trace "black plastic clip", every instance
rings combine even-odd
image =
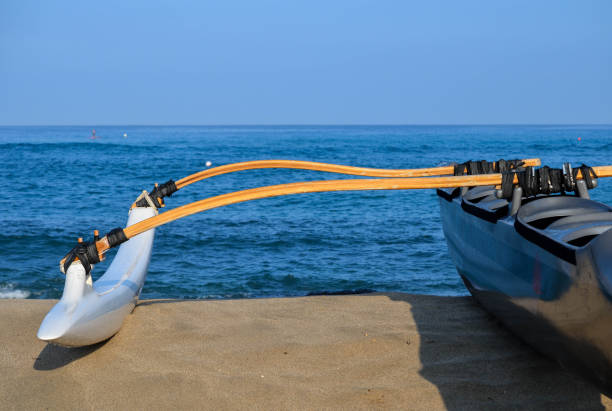
[[[63,272],[66,273],[70,265],[78,258],[85,270],[86,274],[90,274],[93,265],[101,262],[95,242],[91,241],[92,242],[80,242],[64,257]]]
[[[169,197],[178,190],[174,181],[170,180],[160,185],[156,185],[153,190],[149,194],[149,196],[156,208],[160,208],[164,206],[163,197]],[[145,197],[135,202],[137,207],[148,207],[150,206]]]

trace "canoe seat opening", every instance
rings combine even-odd
[[[583,227],[586,225],[603,224],[612,223],[612,212],[608,211],[602,212],[594,212],[575,215],[566,217],[555,222],[548,227],[548,228],[556,230],[565,230]]]
[[[472,188],[464,195],[463,199],[472,203],[477,203],[490,196],[494,195],[496,190],[493,186],[482,186],[480,187],[476,187]]]
[[[568,217],[565,215],[560,215],[558,216],[554,216],[546,217],[534,220],[528,222],[528,224],[538,229],[544,229],[551,225],[553,223],[563,218]]]
[[[485,195],[485,196],[474,198],[476,199],[469,200],[471,203],[476,204],[480,202],[486,198],[489,197]]]
[[[574,245],[579,247],[587,244],[593,239],[599,235],[611,229],[612,229],[612,221],[610,222],[591,225],[581,228],[577,229],[572,229],[565,231],[565,234],[562,239],[569,244]]]
[[[548,228],[557,228],[558,225],[567,218],[578,218],[574,216],[582,216],[595,213],[609,212],[610,208],[602,204],[597,203],[577,197],[569,196],[556,196],[538,199],[535,199],[522,207],[519,212],[518,218],[523,222],[534,228],[542,230]]]
[[[508,201],[505,199],[499,199],[496,195],[496,190],[494,186],[484,186],[472,188],[463,196],[461,204],[462,209],[469,213],[492,223],[494,223],[498,220],[507,216],[508,212]]]
[[[578,247],[582,247],[586,245],[592,240],[598,236],[597,234],[592,234],[594,235],[589,235],[577,238],[570,241],[568,241],[568,244]]]
[[[572,264],[576,264],[576,249],[589,245],[596,237],[605,232],[612,229],[612,209],[606,205],[582,198],[571,196],[552,196],[531,201],[518,211],[515,226],[519,234],[560,258]]]

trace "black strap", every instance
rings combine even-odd
[[[521,167],[524,163],[521,159],[507,160],[500,159],[499,161],[493,162],[489,162],[485,160],[477,161],[469,161],[459,164],[454,164],[454,176],[501,173]]]
[[[514,186],[514,180],[515,172],[506,171],[502,173],[502,182],[501,186],[502,192],[502,198],[508,198],[512,197],[513,190]]]
[[[87,274],[91,273],[92,265],[99,263],[100,261],[95,242],[91,241],[92,242],[83,242],[78,244],[65,256],[65,260],[63,268],[65,273],[66,273],[70,265],[74,262],[77,257],[83,266]]]
[[[598,177],[592,168],[584,164],[583,163],[580,167],[572,169],[572,174],[575,181],[579,170],[586,184],[588,189],[591,189],[595,187],[594,180]]]
[[[76,258],[81,262],[87,274],[91,273],[92,266],[100,262],[100,259],[96,245],[96,240],[92,241],[78,243],[65,257],[64,267],[64,273],[66,273],[70,265],[74,262]],[[116,228],[105,234],[110,248],[112,248],[128,240],[123,229],[121,228]]]
[[[552,185],[551,178],[550,167],[544,166],[536,171],[538,187],[540,191],[540,193],[545,194],[551,194],[553,186]]]
[[[563,175],[564,179],[563,184],[565,188],[566,191],[572,192],[576,190],[576,181],[574,177],[573,171],[570,163],[564,163],[563,168]]]
[[[169,197],[178,190],[174,181],[169,179],[168,181],[160,185],[155,186],[149,195],[154,205],[158,208],[162,207],[163,203],[160,199],[162,199],[165,197]],[[136,202],[136,207],[149,207],[149,203],[147,202],[146,198],[142,198]]]
[[[541,194],[548,195],[558,193],[574,192],[577,190],[576,183],[579,171],[581,174],[589,190],[595,187],[597,175],[592,168],[584,164],[576,168],[572,168],[567,162],[562,169],[551,168],[547,166],[536,169],[532,167],[525,167],[523,170],[511,171],[502,174],[502,194],[503,198],[510,198],[512,194],[514,176],[517,176],[518,184],[523,190],[523,197],[529,197],[536,196]]]
[[[113,248],[122,243],[128,240],[123,229],[121,228],[115,228],[107,233],[106,236],[110,248]]]
[[[566,188],[564,185],[564,177],[562,169],[554,168],[549,168],[548,172],[550,173],[550,177],[549,181],[551,185],[551,192],[556,193],[565,192]]]

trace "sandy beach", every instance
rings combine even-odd
[[[245,409],[379,408],[412,409],[612,409],[612,401],[589,383],[560,368],[557,364],[541,356],[511,335],[467,297],[436,297],[395,293],[274,299],[207,301],[152,300],[140,302],[119,333],[108,341],[89,348],[70,349],[45,344],[34,337],[40,322],[54,301],[48,300],[0,300],[0,409],[164,409],[172,408]]]

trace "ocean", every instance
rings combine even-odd
[[[128,208],[143,189],[205,169],[208,161],[214,166],[243,161],[265,159],[290,159],[316,161],[377,168],[421,168],[479,159],[541,158],[544,164],[559,168],[563,163],[601,165],[612,163],[612,126],[576,126],[196,126],[0,127],[0,187],[0,298],[60,298],[64,282],[58,263],[81,236],[90,239],[95,228],[102,233],[126,223]],[[210,210],[158,228],[148,274],[141,298],[215,299],[273,297],[372,290],[442,295],[467,295],[447,253],[435,190],[321,193],[307,194],[259,200]],[[246,171],[215,177],[189,186],[166,200],[169,209],[214,195],[261,186],[300,181],[355,177],[309,171],[268,169]],[[612,205],[612,180],[601,178],[599,187],[591,192],[592,198]],[[94,268],[94,280],[103,273],[114,255],[109,252],[109,258]],[[99,138],[90,140],[92,127]]]

